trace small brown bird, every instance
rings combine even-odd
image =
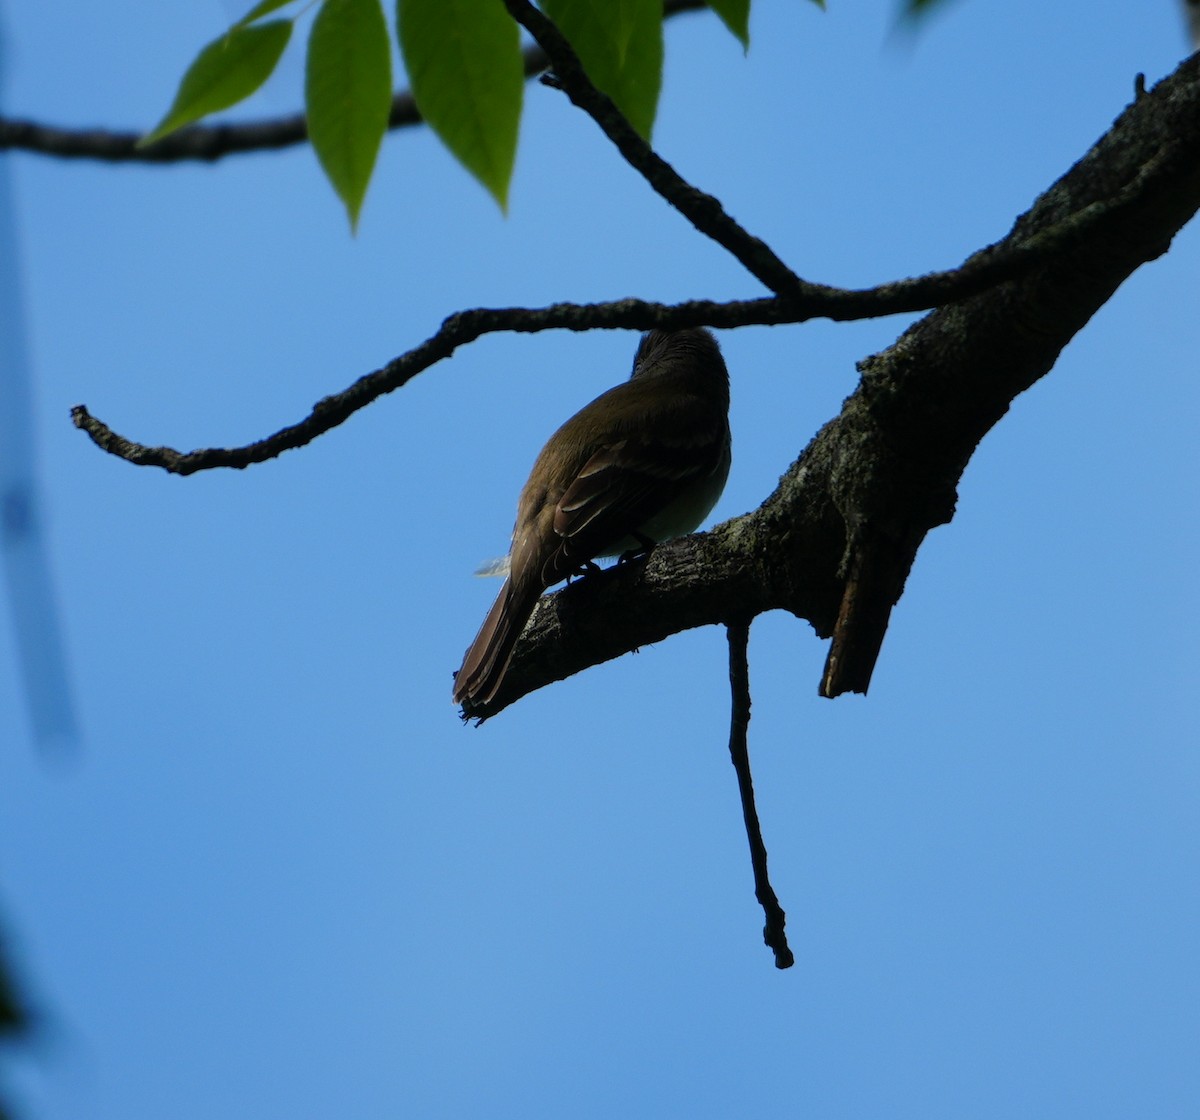
[[[602,394],[563,424],[544,446],[520,495],[509,560],[509,575],[455,676],[453,697],[456,703],[486,703],[496,696],[517,640],[544,589],[583,570],[596,557],[618,555],[692,532],[710,512],[724,488],[731,462],[728,373],[716,340],[707,329],[653,330],[640,339],[630,379]]]

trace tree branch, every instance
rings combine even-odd
[[[610,99],[592,84],[572,47],[553,22],[526,0],[503,0],[510,14],[529,32],[549,57],[557,82],[573,103],[592,117],[628,163],[644,177],[648,184],[691,222],[696,229],[721,245],[767,288],[778,294],[795,294],[804,290],[803,283],[764,242],[748,233],[726,213],[718,199],[695,188],[680,177],[633,128]]]
[[[671,306],[633,298],[592,304],[562,303],[543,308],[471,309],[453,314],[425,342],[314,405],[307,417],[261,440],[235,448],[207,448],[185,453],[168,447],[145,445],[118,434],[81,404],[72,408],[72,420],[102,449],[136,465],[157,467],[182,475],[223,467],[242,469],[300,447],[344,422],[352,415],[482,335],[501,331],[532,333],[550,329],[678,329],[697,326],[722,328],[799,323],[819,316],[844,321],[915,311],[973,295],[1027,272],[1057,254],[1088,239],[1111,217],[1141,204],[1143,194],[1157,186],[1151,171],[1170,172],[1152,160],[1124,187],[1106,199],[1085,205],[1046,230],[984,248],[957,268],[862,289],[844,289],[806,284],[802,293],[789,296],[719,303],[700,299]]]
[[[213,162],[232,155],[258,151],[277,150],[302,144],[308,141],[307,121],[303,112],[286,116],[235,124],[195,125],[169,135],[144,149],[137,146],[145,132],[98,129],[70,129],[27,120],[0,117],[0,150],[19,150],[58,158],[87,159],[107,162],[164,164],[192,161]],[[404,90],[394,95],[388,126],[391,131],[424,123],[410,91]],[[523,50],[523,68],[526,79],[546,71],[549,61],[541,47],[535,44]],[[704,0],[668,0],[664,5],[664,18],[708,8]]]
[[[487,718],[539,687],[687,628],[783,609],[811,622],[820,637],[835,637],[819,690],[827,696],[866,691],[894,604],[925,534],[953,517],[959,480],[974,449],[1020,394],[1050,370],[1063,347],[1138,266],[1159,256],[1200,207],[1200,61],[1198,54],[1128,108],[1104,137],[1021,217],[998,251],[1028,245],[1093,207],[1108,208],[1086,236],[1042,260],[1028,274],[930,314],[915,324],[889,349],[860,363],[861,382],[839,415],[822,429],[759,509],[713,530],[657,547],[645,562],[583,579],[541,601],[516,649],[503,685],[491,704],[466,711],[471,717]]]
[[[777,969],[788,969],[794,964],[794,956],[787,942],[785,928],[786,916],[770,883],[767,866],[768,858],[755,803],[748,747],[748,728],[751,710],[748,658],[749,621],[737,621],[727,625],[730,656],[731,706],[730,755],[737,776],[744,823],[750,850],[756,897],[763,909],[766,921],[763,932],[764,943],[773,951]]]
[[[843,320],[914,310],[959,299],[913,326],[891,349],[861,364],[862,381],[840,416],[826,426],[760,509],[713,532],[656,549],[647,564],[584,580],[543,601],[518,649],[501,692],[490,706],[466,713],[481,718],[493,715],[530,690],[683,629],[780,607],[812,622],[820,636],[836,636],[820,689],[824,695],[866,690],[891,611],[926,532],[952,517],[958,479],[980,438],[1003,415],[1014,397],[1049,371],[1062,347],[1136,267],[1162,253],[1200,205],[1200,58],[1194,57],[1127,109],[1110,130],[997,244],[974,255],[959,269],[857,291],[809,285],[785,297],[719,304],[702,300],[671,306],[630,299],[590,305],[560,304],[540,309],[478,309],[451,316],[426,342],[314,406],[308,418],[250,446],[184,452],[127,441],[79,405],[73,419],[99,446],[130,461],[183,474],[218,466],[243,467],[300,446],[475,338],[492,331],[780,324],[820,316]],[[604,602],[602,634],[587,626],[595,602]]]
[[[1138,204],[1157,168],[1152,161],[1118,191],[1065,214],[1047,229],[982,249],[957,268],[862,289],[845,289],[801,281],[764,245],[727,216],[718,200],[687,184],[639,137],[611,102],[591,84],[570,47],[554,26],[525,0],[505,0],[515,17],[539,37],[570,96],[596,119],[625,156],[667,200],[693,221],[697,228],[723,245],[766,284],[785,290],[774,298],[723,303],[699,300],[671,306],[630,299],[587,305],[564,303],[545,308],[476,309],[451,315],[426,342],[315,404],[307,417],[257,441],[236,448],[207,448],[184,453],[169,447],[143,444],[120,435],[81,404],[72,409],[72,420],[101,448],[137,465],[154,466],[182,475],[219,467],[244,468],[304,445],[485,332],[555,329],[725,327],[802,322],[817,316],[846,320],[922,310],[983,291],[999,282],[1022,274],[1053,255],[1088,238],[1111,215]],[[282,144],[290,127],[276,124],[261,126]],[[227,150],[225,142],[210,138],[212,152]],[[694,6],[680,1],[670,7],[679,12]],[[527,67],[545,64],[527,53]]]

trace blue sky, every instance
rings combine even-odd
[[[31,1118],[540,1117],[719,1118],[760,1113],[841,1118],[1187,1117],[1199,1095],[1200,764],[1196,680],[1200,238],[1194,226],[1130,280],[980,447],[962,482],[956,520],[929,536],[894,617],[869,698],[817,699],[824,645],[790,616],[760,617],[752,632],[752,751],[763,826],[798,965],[779,974],[762,942],[726,738],[725,635],[691,632],[533,695],[480,730],[461,727],[449,700],[450,676],[497,588],[470,573],[506,546],[517,492],[540,443],[564,417],[627,373],[636,338],[625,332],[485,338],[305,449],[248,471],[173,478],[101,455],[67,420],[77,402],[136,439],[185,448],[246,443],[304,415],[313,401],[409,348],[458,308],[641,296],[665,300],[759,295],[756,284],[645,189],[561,93],[530,85],[508,218],[425,133],[389,137],[355,239],[306,149],[178,168],[109,167],[12,156],[44,498],[84,741],[72,759],[48,760],[32,748],[9,637],[0,638],[1,905],[23,978],[46,1020],[37,1045],[8,1063],[8,1084]],[[995,238],[1104,131],[1132,96],[1134,75],[1165,76],[1187,49],[1173,4],[1021,0],[951,4],[914,42],[893,37],[891,3],[758,2],[749,58],[711,16],[672,21],[656,147],[809,279],[858,286],[951,265]],[[146,127],[160,116],[188,59],[231,15],[218,2],[92,4],[8,4],[8,112],[64,124]],[[725,332],[733,385],[734,467],[716,519],[751,510],[855,384],[854,361],[890,344],[908,320]],[[243,115],[295,109],[301,68],[294,58]]]

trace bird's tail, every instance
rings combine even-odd
[[[516,585],[510,577],[505,583],[465,656],[461,667],[455,675],[453,698],[457,704],[486,704],[495,696],[506,672],[517,640],[530,616],[542,590],[538,582],[522,581]]]

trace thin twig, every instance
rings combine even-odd
[[[656,154],[605,94],[599,91],[586,74],[575,51],[553,22],[526,0],[504,0],[511,15],[524,27],[549,56],[557,82],[573,103],[591,115],[628,163],[646,179],[647,183],[703,233],[721,245],[770,290],[779,294],[798,294],[806,286],[764,242],[748,233],[726,213],[720,201],[687,183],[666,161]]]
[[[182,476],[213,468],[243,469],[305,445],[345,421],[349,416],[404,384],[436,363],[450,356],[457,348],[486,334],[500,331],[537,332],[549,329],[674,329],[705,324],[737,326],[740,316],[748,316],[742,322],[775,323],[790,321],[790,313],[774,299],[728,304],[700,300],[672,306],[631,299],[588,305],[562,303],[542,308],[472,309],[449,316],[434,335],[381,368],[362,376],[345,389],[316,402],[307,417],[261,440],[235,448],[211,447],[184,453],[166,446],[145,445],[118,434],[81,404],[71,410],[72,421],[102,449],[137,466],[154,466]]]
[[[180,475],[221,467],[243,469],[307,444],[465,345],[490,332],[534,333],[552,329],[586,330],[601,329],[680,329],[703,326],[725,329],[754,325],[798,324],[820,316],[842,322],[924,310],[960,300],[1025,274],[1059,252],[1092,236],[1103,222],[1139,201],[1163,168],[1151,161],[1134,180],[1103,203],[1092,203],[1036,235],[1009,238],[977,252],[957,268],[856,290],[805,284],[802,292],[780,297],[720,302],[698,299],[671,305],[631,298],[590,304],[560,303],[541,308],[479,308],[460,311],[445,319],[438,331],[417,346],[318,402],[307,417],[261,440],[235,448],[206,448],[184,453],[169,447],[145,445],[119,435],[80,404],[72,410],[74,425],[87,432],[99,447],[138,466],[155,466]]]
[[[774,952],[776,968],[785,969],[794,965],[794,957],[787,942],[785,930],[785,914],[769,881],[767,866],[767,855],[755,804],[748,749],[748,729],[751,705],[748,663],[748,640],[750,625],[748,621],[727,623],[730,660],[731,704],[730,756],[737,775],[743,815],[751,856],[755,885],[755,895],[764,911],[766,921],[763,932],[764,943]]]

